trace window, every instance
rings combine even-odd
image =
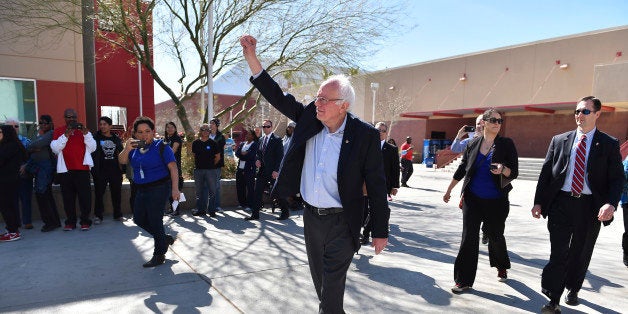
[[[115,129],[122,130],[126,130],[127,122],[127,111],[126,107],[112,106],[101,106],[101,112],[100,117],[105,116],[112,118],[112,124]]]
[[[2,106],[0,106],[0,121],[4,121],[8,118],[16,118],[20,123],[20,127],[19,134],[32,139],[36,137],[37,133],[37,113],[35,85],[35,80],[30,80],[7,78],[0,77],[0,99],[2,99]]]

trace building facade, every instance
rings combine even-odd
[[[391,135],[399,144],[409,135],[415,140],[418,156],[422,155],[421,140],[433,137],[452,140],[462,125],[473,125],[476,116],[489,107],[495,107],[504,113],[505,122],[500,133],[514,140],[521,157],[544,157],[552,136],[575,128],[573,112],[578,99],[584,96],[595,95],[603,102],[602,114],[597,128],[617,138],[624,144],[628,136],[628,51],[628,26],[545,40],[373,72],[356,78],[357,101],[353,111],[367,121],[371,120],[374,107],[376,120],[387,120],[381,108],[388,108],[389,103],[403,99],[407,100],[392,129]]]

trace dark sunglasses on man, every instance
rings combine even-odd
[[[594,111],[592,111],[588,109],[576,109],[574,112],[575,115],[579,115],[577,114],[582,113],[584,115],[588,115],[593,112]]]

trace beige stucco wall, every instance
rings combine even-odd
[[[19,41],[3,41],[0,45],[0,77],[22,78],[53,81],[79,83],[83,83],[83,67],[82,42],[81,35],[70,31],[60,34],[51,32],[42,34],[37,39],[29,38],[23,38]],[[12,24],[2,23],[3,32],[13,33]]]

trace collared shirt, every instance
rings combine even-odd
[[[301,176],[301,182],[300,191],[303,198],[310,205],[321,208],[342,207],[341,199],[339,195],[337,175],[338,163],[347,116],[337,131],[332,134],[326,126],[317,134],[306,142],[306,150],[303,168]]]
[[[578,129],[574,138],[574,142],[572,144],[570,159],[564,184],[561,190],[568,192],[572,191],[571,190],[574,168],[576,156],[576,151],[581,138],[584,133],[583,133]],[[592,144],[593,138],[596,128],[594,128],[586,134],[586,143],[585,162],[584,183],[583,188],[581,192],[583,194],[592,194],[588,184],[587,173],[587,165],[590,149]]]
[[[384,142],[385,144],[385,140],[386,139],[380,141],[380,150],[384,149],[383,148]]]

